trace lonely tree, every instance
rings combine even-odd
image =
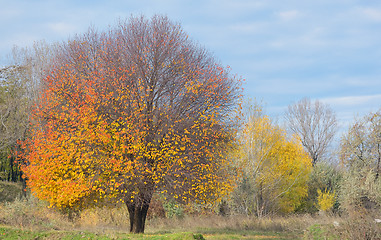
[[[230,74],[228,69],[221,67],[207,51],[190,40],[179,25],[162,16],[155,16],[150,19],[143,17],[133,17],[104,32],[91,30],[60,45],[52,61],[52,67],[42,82],[42,91],[34,109],[32,137],[24,143],[23,157],[29,161],[23,167],[29,186],[34,194],[59,208],[79,209],[96,203],[112,200],[122,201],[127,205],[130,219],[130,231],[136,233],[143,232],[148,208],[153,194],[160,192],[181,202],[198,201],[203,202],[216,200],[225,193],[231,190],[232,184],[225,167],[228,163],[224,155],[224,149],[231,139],[232,122],[231,113],[240,97],[239,80]]]

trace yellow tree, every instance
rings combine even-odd
[[[263,115],[260,108],[251,108],[247,114],[246,123],[239,137],[241,142],[238,151],[238,155],[239,161],[243,170],[243,175],[245,179],[246,188],[250,189],[251,194],[244,196],[250,199],[250,206],[246,206],[246,214],[254,213],[259,217],[271,212],[279,212],[287,213],[292,211],[301,203],[301,199],[307,195],[307,180],[312,167],[311,161],[307,153],[303,149],[303,147],[296,138],[288,139],[285,131],[279,127],[273,124],[267,116]],[[242,203],[248,199],[240,199]]]
[[[136,233],[144,232],[145,220],[152,196],[156,192],[162,192],[183,203],[191,201],[205,202],[217,200],[232,189],[232,181],[225,167],[228,163],[224,155],[224,150],[232,137],[231,110],[235,108],[240,95],[239,80],[232,76],[227,69],[217,64],[207,51],[190,41],[179,25],[162,16],[155,16],[149,20],[143,17],[132,18],[127,22],[120,22],[118,26],[102,33],[91,30],[61,45],[52,62],[53,66],[47,77],[43,79],[41,96],[34,109],[34,117],[32,121],[32,137],[24,143],[23,158],[27,160],[23,167],[29,186],[34,194],[59,208],[77,209],[108,200],[122,201],[127,205],[130,221],[130,231]]]

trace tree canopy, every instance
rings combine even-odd
[[[31,138],[23,143],[24,153],[22,157],[29,161],[22,167],[32,192],[59,208],[81,208],[97,202],[113,199],[125,202],[129,211],[131,232],[144,232],[145,219],[153,193],[161,192],[181,202],[196,201],[214,201],[231,190],[232,182],[225,168],[228,163],[223,151],[232,137],[232,126],[231,111],[236,108],[240,95],[239,79],[231,75],[228,68],[221,67],[207,51],[190,40],[179,24],[171,22],[167,17],[155,16],[149,19],[142,16],[119,22],[117,26],[103,32],[90,29],[87,33],[76,36],[58,47],[46,78],[42,79],[42,90],[34,109]]]

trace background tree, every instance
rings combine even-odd
[[[233,196],[237,207],[242,209],[247,214],[254,214],[258,216],[263,216],[269,213],[288,213],[293,211],[300,205],[301,201],[307,194],[307,182],[309,174],[311,170],[311,161],[308,155],[296,139],[288,139],[285,131],[273,124],[269,118],[261,113],[260,107],[255,106],[249,108],[246,119],[247,121],[243,130],[239,135],[240,143],[237,154],[243,172],[243,176],[242,180]]]
[[[149,20],[143,17],[133,17],[127,22],[120,22],[118,26],[102,33],[92,30],[60,45],[52,61],[52,66],[47,77],[43,79],[41,96],[34,110],[31,139],[24,143],[24,157],[29,162],[23,166],[30,188],[38,197],[47,200],[54,206],[61,208],[79,209],[101,201],[116,200],[122,201],[127,205],[130,219],[130,231],[135,233],[144,232],[145,219],[152,196],[157,191],[184,203],[191,201],[204,202],[215,201],[231,190],[233,182],[225,168],[228,164],[224,151],[232,137],[232,126],[231,111],[235,109],[240,95],[239,81],[230,75],[228,70],[217,64],[207,51],[190,41],[179,25],[161,16],[155,16]]]
[[[36,42],[31,48],[22,48],[14,47],[12,53],[9,57],[9,65],[0,69],[0,180],[17,181],[21,180],[21,173],[18,166],[15,162],[16,158],[14,154],[18,147],[17,141],[26,139],[28,133],[30,106],[37,97],[40,81],[47,67],[48,60],[52,51],[53,47],[44,42]]]
[[[0,145],[0,180],[17,181],[21,180],[21,174],[17,165],[14,163],[15,159],[11,153],[11,149],[16,146],[17,140],[24,138],[27,127],[27,117],[26,110],[28,101],[25,95],[25,84],[18,76],[21,71],[23,71],[22,67],[16,66],[10,66],[0,69]]]
[[[329,145],[332,141],[337,131],[337,123],[336,116],[329,106],[322,103],[317,100],[312,103],[310,99],[305,98],[287,108],[288,110],[285,115],[286,124],[290,131],[299,136],[302,144],[311,157],[313,166],[324,157],[327,152]]]
[[[381,165],[381,109],[378,112],[369,114],[362,119],[358,120],[349,128],[347,133],[342,136],[340,148],[340,156],[341,162],[345,167],[346,171],[344,175],[344,179],[342,185],[342,194],[341,198],[343,206],[348,210],[363,208],[372,210],[381,208],[381,181],[380,177]]]

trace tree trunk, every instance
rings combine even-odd
[[[150,203],[151,197],[150,198],[138,203],[132,202],[126,202],[127,208],[128,208],[130,225],[130,232],[133,233],[144,233],[145,224],[146,218]]]

